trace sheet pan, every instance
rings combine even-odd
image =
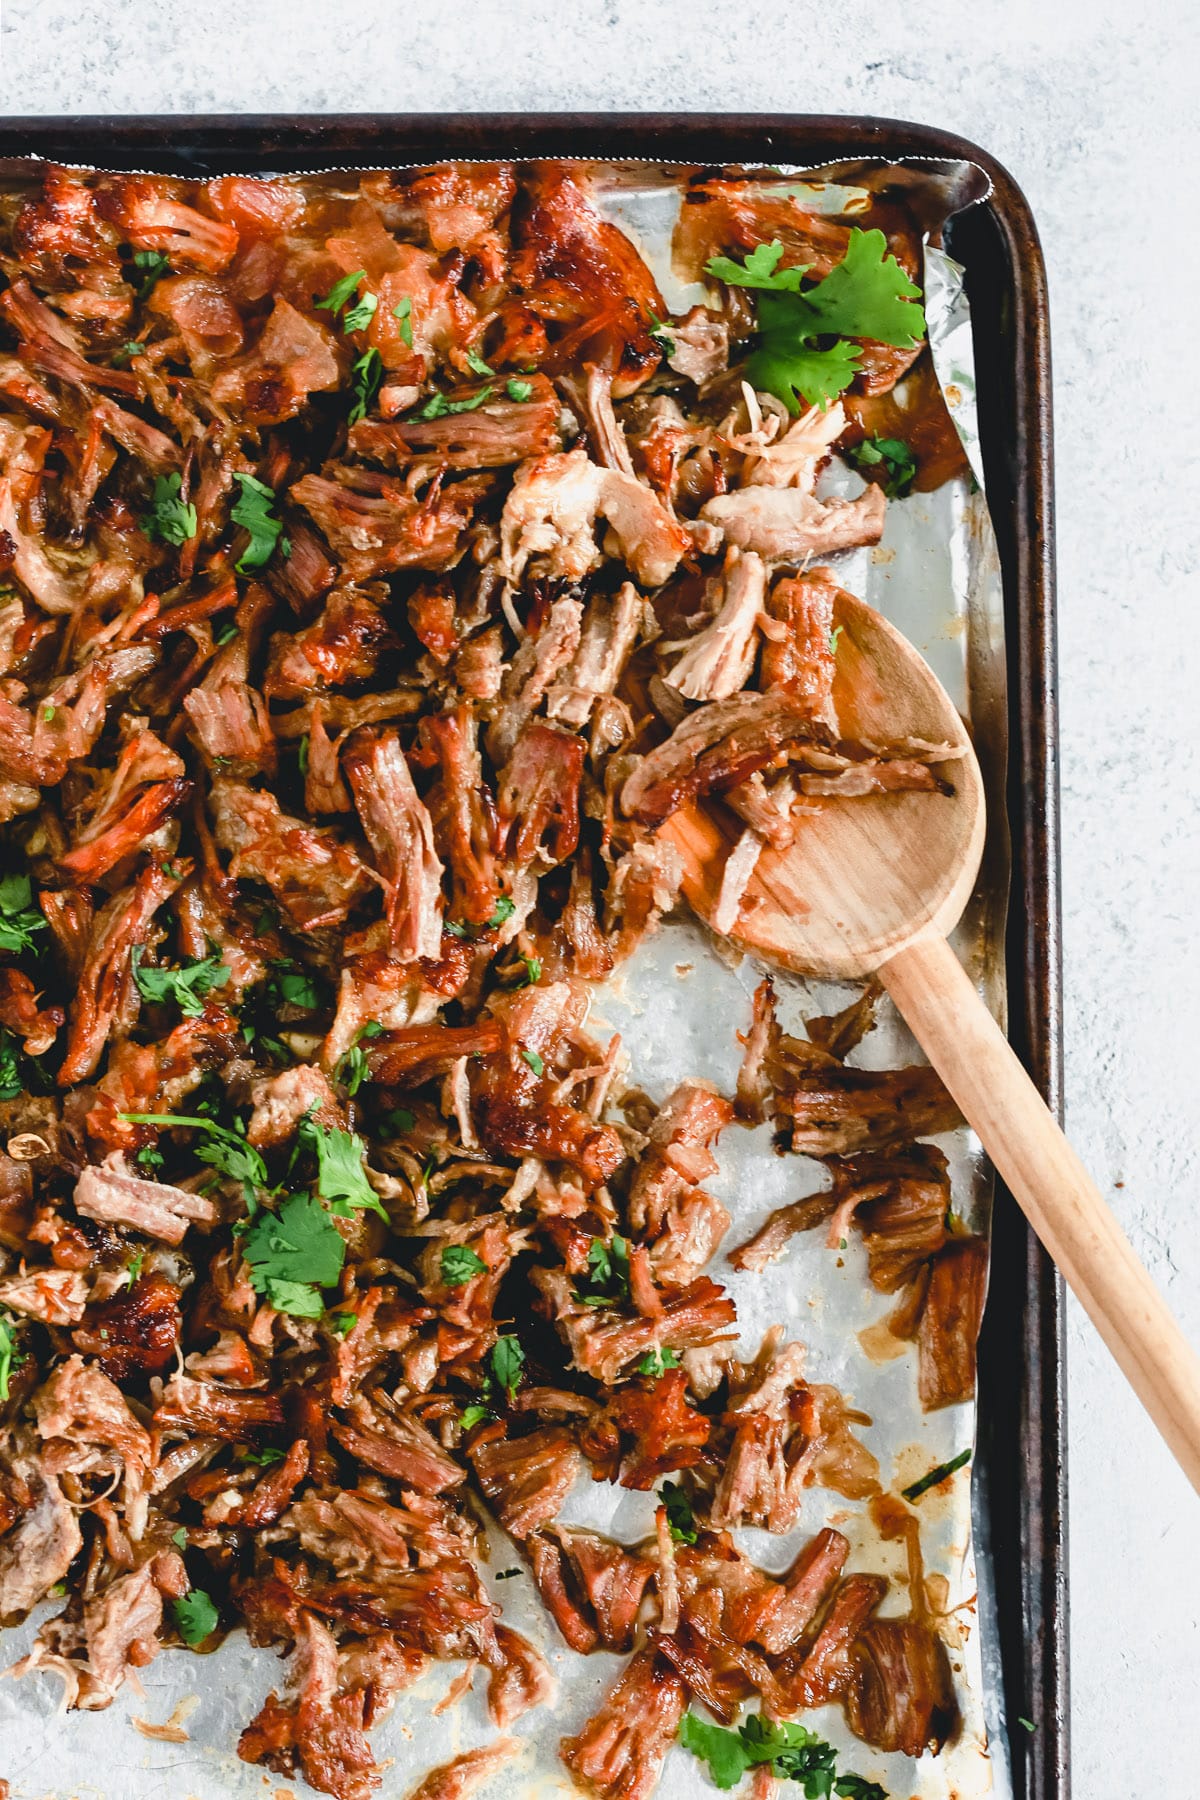
[[[948,245],[963,260],[976,322],[983,470],[1003,566],[1012,756],[1009,793],[1015,883],[1008,942],[1011,964],[1006,997],[1011,1027],[1049,1097],[1056,1098],[1056,936],[1050,562],[1041,506],[1049,487],[1044,296],[1032,227],[1008,178],[971,147],[916,128],[841,121],[719,121],[707,129],[691,121],[330,121],[88,121],[12,123],[0,130],[0,153],[204,173],[234,166],[256,169],[419,160],[427,156],[565,153],[804,164],[869,155],[976,162],[992,180],[991,198],[952,223]],[[1061,1539],[1060,1370],[1057,1292],[1015,1211],[1001,1195],[981,1397],[976,1533],[992,1572],[1003,1697],[1018,1725],[1012,1746],[1014,1793],[1032,1796],[1066,1795]],[[180,1750],[146,1757],[137,1793],[179,1792],[167,1770],[184,1779]],[[246,1717],[246,1693],[266,1687],[273,1673],[258,1656],[234,1680],[237,1718]],[[636,1022],[615,995],[611,1008],[631,1044],[637,1042]],[[689,952],[673,942],[677,927],[651,953],[685,960]],[[846,574],[846,584],[878,600],[871,581]],[[1023,1379],[1014,1394],[1011,1378],[1015,1354],[1023,1358]],[[662,1076],[703,1072],[692,1058]],[[994,1739],[1003,1740],[998,1709],[989,1721]],[[1015,1342],[1011,1321],[1016,1312],[1026,1329]],[[1007,1385],[993,1380],[993,1366],[1007,1371]],[[894,1051],[879,1046],[878,1060],[894,1060]],[[610,1673],[596,1666],[596,1690]],[[115,1791],[101,1777],[94,1792]],[[419,1718],[420,1693],[407,1718]],[[962,1793],[977,1791],[964,1773]],[[636,993],[631,970],[622,985]],[[231,1683],[227,1668],[213,1686]]]

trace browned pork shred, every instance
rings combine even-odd
[[[483,1667],[498,1729],[552,1696],[550,1671],[490,1597],[475,1509],[489,1506],[571,1650],[633,1655],[601,1711],[562,1746],[567,1768],[595,1796],[648,1797],[689,1701],[728,1721],[750,1699],[780,1715],[836,1698],[870,1742],[915,1754],[952,1732],[957,1714],[943,1646],[923,1616],[872,1621],[883,1579],[845,1571],[847,1540],[825,1529],[776,1580],[739,1554],[728,1528],[792,1529],[806,1487],[874,1494],[880,1471],[841,1395],[807,1379],[802,1347],[770,1332],[755,1361],[734,1361],[735,1303],[706,1270],[732,1223],[710,1182],[721,1132],[770,1113],[789,1148],[827,1159],[832,1189],[771,1222],[733,1261],[751,1269],[820,1217],[863,1232],[875,1286],[901,1295],[927,1406],[969,1395],[984,1274],[982,1243],[949,1222],[945,1163],[914,1140],[955,1120],[928,1070],[867,1074],[844,1059],[870,1022],[870,1002],[788,1039],[760,991],[736,1100],[686,1081],[658,1108],[619,1091],[621,1054],[587,1032],[588,993],[675,902],[682,871],[655,828],[677,808],[719,794],[746,820],[743,863],[822,793],[936,783],[924,759],[841,741],[833,701],[835,576],[808,559],[879,538],[884,493],[827,505],[813,493],[824,460],[858,432],[840,405],[790,421],[739,382],[752,320],[735,289],[673,322],[646,263],[565,165],[478,165],[320,180],[184,180],[46,170],[0,196],[0,1310],[0,1617],[17,1619],[61,1581],[68,1596],[24,1666],[57,1672],[72,1705],[99,1707],[165,1643],[206,1644],[238,1622],[290,1660],[238,1747],[243,1758],[344,1800],[365,1800],[381,1783],[367,1731],[432,1659]],[[711,170],[691,178],[677,250],[687,260],[771,240],[822,275],[846,253],[847,227]],[[574,1483],[588,1474],[646,1491],[673,1474],[695,1510],[696,1543],[677,1542],[661,1506],[655,1538],[634,1549],[556,1522]],[[252,1248],[284,1193],[309,1195],[338,1266],[264,1281]],[[463,1795],[519,1749],[509,1738],[432,1771],[420,1795]],[[913,359],[867,343],[854,419]],[[916,239],[890,202],[877,209],[894,251],[914,269]],[[316,1148],[341,1147],[348,1203]]]

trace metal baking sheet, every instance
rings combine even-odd
[[[15,1795],[116,1794],[194,1793],[197,1798],[262,1791],[262,1777],[231,1754],[237,1730],[279,1674],[273,1658],[234,1640],[219,1653],[211,1670],[191,1657],[164,1656],[145,1673],[146,1700],[131,1695],[107,1714],[53,1720],[51,1692],[34,1697],[34,1683],[1,1691],[0,1742]],[[982,497],[965,481],[891,507],[884,544],[844,560],[840,579],[890,615],[925,651],[974,725],[991,785],[992,820],[1002,821],[1006,705],[1004,606],[995,546]],[[885,1309],[866,1284],[857,1251],[848,1251],[832,1284],[821,1232],[800,1240],[766,1280],[712,1267],[738,1299],[743,1353],[755,1349],[763,1326],[781,1318],[809,1345],[813,1375],[835,1381],[878,1420],[866,1438],[898,1485],[969,1442],[973,1421],[948,1412],[920,1419],[910,1356],[877,1368],[862,1353],[855,1334]],[[738,1057],[732,1023],[744,1024],[757,972],[749,962],[731,968],[695,925],[672,925],[621,970],[597,1001],[596,1023],[621,1029],[631,1082],[660,1099],[684,1075],[708,1075],[729,1092]],[[893,1795],[1008,1795],[1010,1789],[1000,1698],[1008,1687],[995,1631],[980,1651],[980,1631],[970,1610],[957,1652],[966,1725],[960,1744],[935,1762],[876,1757],[848,1738],[835,1708],[805,1718],[829,1738],[853,1746],[854,1769],[882,1780]],[[523,1777],[523,1791],[571,1792],[552,1752],[557,1736],[583,1719],[616,1672],[616,1658],[575,1658],[555,1646],[529,1582],[498,1590],[507,1617],[543,1644],[565,1679],[555,1715],[530,1714],[521,1727],[534,1749]],[[482,1705],[468,1701],[443,1718],[434,1752],[425,1720],[453,1671],[441,1668],[410,1692],[375,1738],[380,1753],[396,1756],[387,1787],[412,1781],[430,1763],[487,1738]],[[804,1191],[802,1158],[774,1159],[755,1135],[733,1130],[721,1143],[722,1181],[712,1184],[735,1217],[729,1247],[748,1235],[772,1207]],[[974,389],[960,282],[954,264],[934,251],[928,272],[931,333],[979,472],[987,458],[968,417]],[[998,1012],[1004,1008],[1003,917],[1007,843],[994,831],[982,892],[964,927],[960,947]],[[966,1478],[958,1478],[950,1501],[926,1512],[926,1558],[949,1583],[949,1609],[974,1597]],[[645,1533],[649,1499],[589,1482],[567,1515],[633,1541]],[[800,1538],[833,1522],[864,1547],[858,1565],[898,1574],[894,1545],[881,1552],[853,1508],[821,1490],[810,1490]],[[661,269],[662,235],[654,217],[663,183],[624,178],[614,191],[613,210]],[[986,1205],[986,1177],[968,1133],[952,1144],[956,1206],[977,1223]],[[196,1693],[188,1746],[154,1745],[136,1737],[126,1714],[160,1721]],[[903,1028],[891,1019],[863,1046],[862,1059],[881,1066],[909,1058]],[[830,1010],[848,994],[791,981],[784,1002],[796,1013]],[[796,1543],[746,1531],[743,1546],[766,1567],[786,1565]],[[665,1800],[691,1792],[696,1765],[675,1751],[660,1789]],[[987,1694],[992,1756],[983,1759],[982,1699]],[[711,1029],[714,1016],[732,1022],[724,1042]],[[379,161],[375,133],[367,133],[369,161]],[[511,1777],[500,1777],[495,1792],[512,1792]],[[500,145],[479,145],[478,154],[502,154]],[[94,160],[61,147],[63,160]],[[138,160],[158,168],[164,160],[148,153]],[[268,153],[258,167],[283,166]],[[12,153],[14,127],[0,141]]]

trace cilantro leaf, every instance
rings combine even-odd
[[[500,1336],[489,1355],[489,1364],[492,1376],[505,1391],[511,1401],[519,1384],[525,1361],[525,1355],[517,1336],[509,1334]]]
[[[148,538],[177,547],[196,537],[198,528],[198,520],[195,505],[181,499],[182,477],[178,471],[155,478],[149,511],[140,520],[142,530]]]
[[[187,1532],[185,1527],[181,1526],[171,1533],[171,1540],[181,1552],[186,1550],[188,1542]]]
[[[410,350],[413,346],[413,336],[411,319],[412,311],[412,298],[405,294],[392,309],[393,316],[398,322],[401,339]]]
[[[195,1157],[232,1179],[243,1182],[248,1192],[254,1188],[266,1189],[269,1183],[266,1166],[259,1151],[246,1140],[242,1123],[237,1121],[237,1129],[230,1129],[209,1118],[199,1115],[145,1114],[121,1113],[121,1117],[130,1122],[165,1127],[194,1128],[206,1135],[207,1140],[193,1148]]]
[[[686,1492],[681,1485],[665,1480],[658,1494],[665,1508],[671,1537],[675,1542],[692,1545],[697,1541],[698,1531],[691,1502]]]
[[[358,1210],[373,1211],[386,1220],[388,1215],[367,1179],[364,1167],[365,1145],[360,1135],[336,1127],[327,1129],[311,1116],[306,1116],[299,1124],[297,1134],[300,1141],[316,1152],[318,1163],[317,1188],[322,1199],[328,1202],[330,1213],[351,1219]]]
[[[307,1011],[319,1010],[325,1003],[318,978],[297,966],[291,959],[284,958],[273,961],[266,985],[266,999],[276,1006],[286,1003]]]
[[[668,1346],[650,1351],[637,1365],[636,1372],[653,1378],[661,1377],[666,1371],[680,1367],[680,1359],[676,1352]]]
[[[32,905],[32,883],[27,875],[16,873],[0,877],[0,950],[15,953],[19,953],[33,946],[33,934],[46,929],[47,922],[40,909]]]
[[[352,364],[352,387],[354,399],[347,415],[348,423],[353,424],[364,418],[380,389],[384,373],[382,360],[377,349],[370,348]]]
[[[378,302],[376,295],[368,291],[363,293],[352,307],[347,308],[343,316],[342,325],[344,334],[367,329],[377,310]]]
[[[338,1336],[346,1339],[358,1322],[358,1315],[352,1311],[330,1313],[328,1323]]]
[[[867,339],[903,349],[914,348],[925,335],[924,312],[918,303],[921,291],[894,256],[890,256],[883,231],[851,229],[845,257],[817,285],[805,291],[802,299],[817,332]]]
[[[969,1462],[972,1452],[968,1447],[949,1461],[934,1468],[925,1475],[901,1490],[903,1498],[913,1502],[930,1489],[936,1486]]]
[[[220,1620],[218,1610],[208,1593],[201,1589],[193,1588],[187,1593],[171,1602],[178,1632],[188,1647],[196,1647],[211,1635]]]
[[[366,279],[366,270],[360,269],[346,275],[336,282],[327,295],[315,303],[318,310],[328,310],[335,314],[341,311],[348,301],[356,294],[359,284]]]
[[[440,1271],[443,1284],[448,1287],[456,1287],[464,1285],[480,1274],[487,1271],[488,1264],[467,1245],[452,1244],[442,1247],[440,1258]]]
[[[411,1132],[415,1124],[415,1116],[409,1108],[397,1107],[386,1114],[381,1122],[381,1135],[386,1141]]]
[[[169,259],[165,253],[152,250],[142,250],[136,252],[133,259],[134,266],[140,273],[137,283],[136,291],[138,300],[145,300],[156,284],[170,270]]]
[[[846,1774],[835,1780],[833,1791],[841,1800],[889,1800],[885,1790],[878,1784],[852,1774]]]
[[[764,329],[761,346],[752,352],[743,366],[744,377],[756,388],[775,394],[796,414],[800,409],[798,397],[810,405],[819,405],[824,409],[850,385],[856,375],[861,357],[859,346],[844,340],[824,349],[802,342],[785,329]]]
[[[539,1053],[528,1049],[522,1049],[519,1054],[535,1075],[540,1078],[544,1075],[545,1067],[544,1060]]]
[[[285,1451],[275,1446],[268,1446],[259,1451],[248,1447],[241,1447],[237,1453],[239,1460],[244,1463],[256,1466],[269,1467],[284,1460]]]
[[[250,1269],[250,1280],[256,1291],[265,1295],[276,1311],[297,1313],[306,1317],[320,1317],[323,1307],[316,1289],[335,1285],[345,1260],[345,1244],[321,1202],[309,1193],[285,1197],[277,1213],[260,1210],[243,1237],[242,1253]]]
[[[488,1406],[478,1403],[472,1403],[464,1408],[460,1415],[460,1423],[464,1431],[469,1431],[476,1425],[491,1416]]]
[[[345,1085],[349,1097],[355,1097],[363,1082],[370,1079],[370,1070],[361,1043],[363,1038],[371,1039],[381,1035],[383,1028],[378,1021],[370,1020],[356,1034],[353,1044],[339,1059],[335,1069],[335,1078]]]
[[[825,407],[851,383],[861,362],[861,350],[849,339],[866,339],[908,349],[918,344],[926,331],[919,290],[895,258],[889,255],[883,232],[851,229],[845,256],[823,280],[804,288],[808,267],[779,268],[784,249],[779,241],[757,246],[740,265],[728,257],[712,258],[707,272],[731,285],[758,290],[757,319],[760,341],[744,365],[746,380],[782,398],[792,412],[799,411],[799,399]]]
[[[216,955],[200,960],[193,959],[179,968],[144,966],[141,960],[144,953],[141,946],[134,946],[131,959],[136,985],[143,998],[156,1003],[176,1002],[185,1017],[200,1018],[204,1013],[203,997],[229,980],[231,971]]]
[[[438,391],[413,415],[416,419],[424,421],[469,412],[480,407],[492,396],[494,389],[490,384],[473,396],[459,401],[451,401]]]
[[[271,559],[283,529],[282,521],[270,513],[275,500],[275,490],[252,475],[238,470],[233,477],[240,485],[239,497],[231,509],[231,519],[250,533],[250,542],[235,566],[239,573],[245,573],[263,566]]]
[[[534,985],[541,979],[542,965],[539,958],[522,953],[521,960],[523,967],[518,980],[518,985]]]
[[[845,453],[850,461],[861,470],[884,470],[881,484],[888,498],[902,498],[911,492],[917,469],[917,461],[909,445],[899,438],[868,438]]]
[[[575,1288],[576,1297],[586,1304],[597,1306],[611,1305],[629,1296],[629,1248],[627,1240],[619,1234],[615,1234],[609,1243],[598,1237],[592,1238],[587,1255],[587,1274]]]
[[[9,1397],[11,1372],[26,1360],[25,1354],[18,1349],[14,1333],[14,1321],[7,1314],[0,1318],[0,1401],[7,1401]]]
[[[7,1032],[0,1032],[0,1101],[6,1101],[18,1098],[24,1091],[24,1087],[18,1055],[13,1041]]]
[[[506,391],[508,398],[517,403],[524,403],[531,399],[533,392],[533,387],[530,382],[513,378],[506,382]]]
[[[726,1791],[735,1787],[750,1767],[750,1759],[739,1733],[704,1721],[689,1709],[680,1723],[678,1741],[683,1747],[708,1764],[710,1774],[715,1786]]]
[[[489,377],[496,373],[493,369],[473,347],[467,353],[466,361],[470,371],[482,377]]]

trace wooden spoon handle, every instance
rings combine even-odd
[[[896,1005],[976,1133],[1013,1196],[1095,1326],[1194,1487],[1200,1492],[1200,1362],[1140,1260],[943,936],[924,933],[885,963],[879,972]]]

